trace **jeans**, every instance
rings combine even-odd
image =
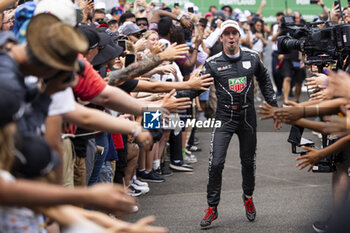
[[[105,161],[106,156],[108,152],[109,147],[109,143],[107,135],[107,133],[103,133],[101,134],[100,134],[95,137],[96,143],[98,145],[104,148],[103,153],[100,155],[98,154],[95,161],[93,170],[88,183],[88,186],[90,186],[97,183],[99,178],[100,172],[102,166]]]

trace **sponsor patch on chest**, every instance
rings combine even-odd
[[[229,82],[229,86],[230,90],[231,90],[238,93],[242,92],[246,87],[247,85],[247,79],[245,75],[244,77],[234,78],[228,80]]]
[[[242,65],[244,69],[250,69],[251,67],[251,62],[249,61],[242,61]]]
[[[216,69],[219,71],[227,70],[228,69],[232,67],[231,65],[228,65],[224,66],[220,66]]]

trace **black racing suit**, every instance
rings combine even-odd
[[[207,200],[209,206],[216,206],[219,204],[222,179],[222,172],[224,165],[228,146],[232,136],[235,132],[239,136],[240,154],[242,169],[242,186],[244,194],[249,195],[253,194],[255,183],[255,171],[256,131],[256,115],[254,105],[254,76],[256,76],[261,91],[266,101],[273,106],[277,106],[277,102],[274,98],[274,93],[267,69],[264,66],[257,53],[249,49],[241,48],[239,58],[230,59],[223,51],[207,59],[205,66],[205,73],[209,73],[214,77],[217,99],[217,105],[216,120],[221,120],[222,124],[220,128],[214,128],[211,139],[209,166],[209,179],[207,187]]]

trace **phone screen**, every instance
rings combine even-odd
[[[335,7],[340,4],[339,3],[338,1],[334,1],[334,5]]]
[[[125,67],[126,67],[135,62],[136,61],[136,57],[135,54],[126,54],[125,59]]]
[[[121,46],[124,52],[126,49],[126,41],[124,40],[118,40],[117,43],[118,46],[119,44],[120,48]]]

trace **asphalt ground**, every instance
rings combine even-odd
[[[219,216],[213,223],[211,228],[204,230],[200,228],[199,224],[204,215],[204,211],[207,207],[206,196],[207,173],[210,141],[210,132],[201,130],[196,135],[200,140],[201,152],[193,153],[198,157],[198,162],[193,164],[194,172],[188,173],[176,173],[172,176],[166,178],[166,183],[150,183],[150,192],[138,198],[140,206],[139,212],[127,218],[128,221],[133,221],[149,215],[155,215],[156,219],[155,225],[166,226],[172,233],[189,232],[271,232],[313,232],[312,223],[317,220],[321,220],[327,217],[328,212],[331,208],[331,173],[324,174],[308,172],[304,170],[299,171],[296,167],[295,155],[291,153],[291,145],[287,142],[290,126],[284,125],[281,131],[272,131],[272,120],[258,121],[258,131],[256,183],[256,187],[253,198],[257,209],[257,217],[254,222],[250,222],[246,219],[242,200],[241,175],[238,140],[237,135],[233,136],[228,150],[223,177],[221,200],[218,208]],[[321,141],[309,131],[305,131],[303,136],[314,141],[319,146]],[[306,93],[301,96],[306,99]]]
[[[193,165],[195,171],[191,173],[176,173],[172,176],[166,178],[166,182],[155,184],[150,183],[150,192],[138,199],[140,206],[139,212],[126,219],[133,222],[145,216],[152,215],[156,217],[155,225],[167,227],[171,233],[187,233],[198,232],[207,233],[240,232],[244,233],[299,232],[314,232],[311,225],[315,221],[327,218],[331,207],[331,173],[322,174],[309,172],[305,170],[299,171],[296,167],[295,155],[291,153],[291,145],[287,142],[290,126],[284,125],[281,131],[273,132],[271,119],[266,121],[258,121],[258,130],[256,186],[253,198],[257,211],[257,216],[255,222],[249,222],[246,218],[242,199],[241,176],[241,169],[239,155],[238,137],[234,134],[228,150],[223,177],[221,201],[218,207],[219,218],[214,221],[209,229],[204,230],[200,228],[199,224],[204,215],[204,211],[207,207],[206,194],[207,176],[210,140],[210,131],[199,131],[196,135],[200,140],[201,152],[195,153],[199,161]],[[303,136],[314,141],[319,146],[321,140],[309,131],[305,131]],[[265,63],[270,67],[269,56],[265,56]],[[306,100],[307,94],[303,92],[301,99]],[[256,106],[262,103],[257,102]]]

